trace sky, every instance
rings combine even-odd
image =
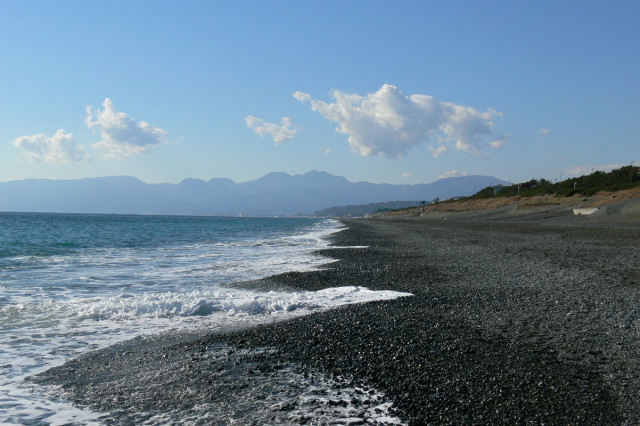
[[[186,178],[210,179],[221,177],[244,183],[272,172],[299,174],[318,169],[357,182],[406,184],[427,183],[450,176],[487,175],[517,183],[539,177],[554,181],[640,162],[640,1],[576,1],[488,1],[379,1],[375,0],[269,1],[31,1],[0,0],[0,182],[35,178],[62,179],[130,175],[149,183],[177,183]]]

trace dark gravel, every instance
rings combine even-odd
[[[384,392],[394,403],[398,416],[411,424],[640,424],[640,228],[635,224],[583,224],[573,221],[502,222],[380,220],[348,222],[349,229],[335,235],[336,246],[367,245],[367,249],[329,249],[327,255],[342,259],[322,271],[274,276],[270,281],[293,288],[311,290],[346,285],[411,292],[414,297],[349,306],[288,321],[228,333],[134,341],[86,356],[40,375],[36,381],[63,385],[67,396],[79,404],[116,412],[115,423],[145,420],[131,413],[158,413],[201,404],[225,392],[212,380],[221,365],[210,362],[210,348],[225,344],[234,351],[270,348],[244,358],[250,369],[265,371],[294,365],[302,375],[321,372],[353,384],[366,384]],[[239,363],[235,357],[224,362]],[[225,389],[231,394],[238,389]]]

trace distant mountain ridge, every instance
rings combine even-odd
[[[217,178],[206,181],[189,178],[177,184],[148,184],[135,177],[125,176],[91,178],[72,180],[33,179],[5,182],[0,182],[0,211],[84,213],[215,215],[265,215],[269,216],[302,214],[309,215],[321,210],[337,206],[379,203],[401,200],[431,200],[437,197],[442,199],[470,195],[488,186],[508,183],[495,177],[481,176],[468,176],[442,179],[428,184],[400,185],[361,182],[353,183],[342,177],[319,171],[311,171],[305,174],[291,175],[279,172],[270,173],[256,180],[240,183],[224,178]]]

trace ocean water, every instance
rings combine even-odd
[[[262,278],[287,271],[308,271],[320,268],[333,260],[315,255],[313,251],[328,246],[327,237],[342,228],[336,220],[304,218],[248,218],[0,213],[0,424],[100,424],[106,415],[72,405],[54,391],[42,388],[25,379],[82,354],[139,336],[171,331],[223,329],[240,325],[248,326],[328,309],[345,304],[395,298],[407,295],[388,291],[372,291],[352,284],[316,292],[259,291],[234,288],[233,283]],[[371,411],[367,416],[373,422],[394,424],[401,422],[389,414],[390,403],[374,389],[345,389],[323,377],[315,377],[312,383],[295,377],[292,369],[286,378],[269,379],[277,394],[276,381],[299,383],[299,391],[285,398],[296,398],[296,415],[314,416],[321,412],[327,422],[355,415],[346,407],[332,411],[329,406],[318,406],[319,395],[329,395],[331,389],[342,395],[362,395]],[[157,414],[157,424],[187,422],[182,412]],[[274,405],[255,404],[242,412],[254,411],[253,419],[267,418]],[[227,410],[233,417],[234,407],[209,407],[208,411]],[[188,421],[198,421],[198,413],[191,413]],[[307,407],[305,399],[315,401]]]

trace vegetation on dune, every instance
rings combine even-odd
[[[463,199],[483,199],[499,197],[550,195],[569,197],[577,194],[585,196],[590,196],[602,191],[616,191],[640,187],[640,167],[631,165],[619,168],[607,173],[602,171],[596,171],[590,174],[555,182],[544,179],[532,179],[527,182],[513,184],[509,186],[494,186],[486,187],[474,195]]]

